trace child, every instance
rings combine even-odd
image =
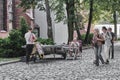
[[[40,58],[43,58],[44,57],[44,53],[42,47],[40,46],[42,45],[38,43],[40,42],[35,42],[35,44],[33,50],[31,54],[34,55],[36,52],[36,50],[39,54]]]

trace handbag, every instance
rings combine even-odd
[[[104,40],[100,42],[103,44],[105,44],[105,40]],[[101,35],[98,35],[99,38],[101,38]],[[102,33],[102,35],[103,35],[103,34]]]
[[[31,32],[29,39],[29,41],[34,42],[35,40],[35,38]]]
[[[105,44],[105,41],[102,41],[102,44]]]

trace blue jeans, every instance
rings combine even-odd
[[[95,55],[96,61],[96,65],[99,66],[99,61],[100,59],[103,65],[104,63],[104,62],[103,58],[101,54],[102,50],[102,45],[98,45],[100,46],[96,46],[95,49]]]

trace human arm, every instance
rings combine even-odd
[[[112,35],[109,31],[108,33],[109,39],[112,40]]]
[[[112,31],[112,41],[113,43],[116,39],[116,36]]]
[[[101,35],[100,34],[98,38],[97,36],[97,41],[104,41],[104,37]]]

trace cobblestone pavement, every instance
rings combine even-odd
[[[116,48],[115,46],[115,59],[110,60],[110,64],[108,65],[104,65],[100,64],[98,67],[93,64],[94,56],[93,50],[91,49],[84,50],[83,53],[82,59],[74,60],[55,60],[45,61],[41,61],[38,63],[34,64],[32,63],[28,65],[23,62],[22,62],[11,64],[0,66],[0,80],[120,80],[120,53],[119,55],[120,50],[120,46],[118,44]]]

